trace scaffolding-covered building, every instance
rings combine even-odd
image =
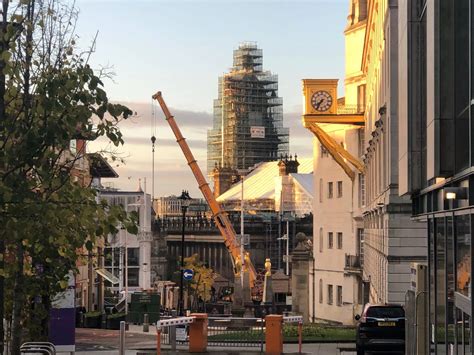
[[[214,102],[214,113],[213,128],[208,131],[208,173],[211,174],[216,166],[242,170],[253,166],[257,163],[276,160],[282,155],[288,154],[289,146],[289,129],[283,127],[282,98],[278,97],[278,77],[268,71],[263,71],[263,56],[262,51],[254,42],[246,42],[240,44],[233,54],[233,66],[230,71],[219,77],[218,97]]]

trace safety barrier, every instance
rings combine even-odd
[[[295,316],[267,315],[264,319],[252,318],[212,317],[208,318],[207,314],[192,314],[188,317],[180,317],[160,320],[156,325],[157,333],[157,355],[161,354],[162,332],[164,329],[173,350],[176,348],[176,326],[189,326],[189,335],[185,336],[189,346],[189,353],[207,352],[207,345],[212,346],[237,347],[260,347],[263,353],[263,342],[265,339],[265,353],[271,355],[283,353],[283,324],[298,323],[298,333],[299,353],[302,353],[302,332],[303,316]],[[174,330],[174,341],[170,339],[173,337],[173,328]]]
[[[23,344],[22,344],[20,348],[20,353],[24,355],[30,355],[34,354],[35,355],[40,354],[51,355],[55,355],[56,351],[55,347],[52,343],[46,342],[28,342]]]
[[[248,318],[226,317],[209,317],[208,338],[208,346],[215,346],[246,347],[259,347],[263,350],[264,338],[264,327],[265,321],[261,318]]]
[[[298,325],[298,343],[299,353],[303,352],[302,351],[302,335],[303,317],[301,316],[287,316],[283,317],[283,323],[289,324],[292,323],[297,323]]]

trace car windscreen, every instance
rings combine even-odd
[[[366,317],[379,318],[401,318],[405,317],[405,314],[403,308],[399,307],[371,307],[367,310]]]

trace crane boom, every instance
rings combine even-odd
[[[170,112],[164,100],[160,91],[151,97],[158,101],[165,116],[167,121],[170,126],[183,153],[192,171],[200,189],[212,212],[214,220],[224,240],[224,242],[230,254],[234,265],[236,260],[240,255],[240,244],[236,237],[236,233],[226,213],[221,208],[219,204],[216,200],[197,162],[194,157],[173,116]],[[254,266],[250,261],[250,265],[246,265],[248,268],[250,279],[250,285],[253,286],[256,276],[256,271]],[[242,259],[242,264],[245,262]]]

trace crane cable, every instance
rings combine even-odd
[[[150,127],[151,131],[152,155],[152,205],[155,197],[154,184],[155,186],[155,175],[154,177],[155,171],[155,153],[156,131],[156,119],[155,115],[156,111],[155,106],[156,105],[153,99],[152,98],[151,107],[151,123]]]

